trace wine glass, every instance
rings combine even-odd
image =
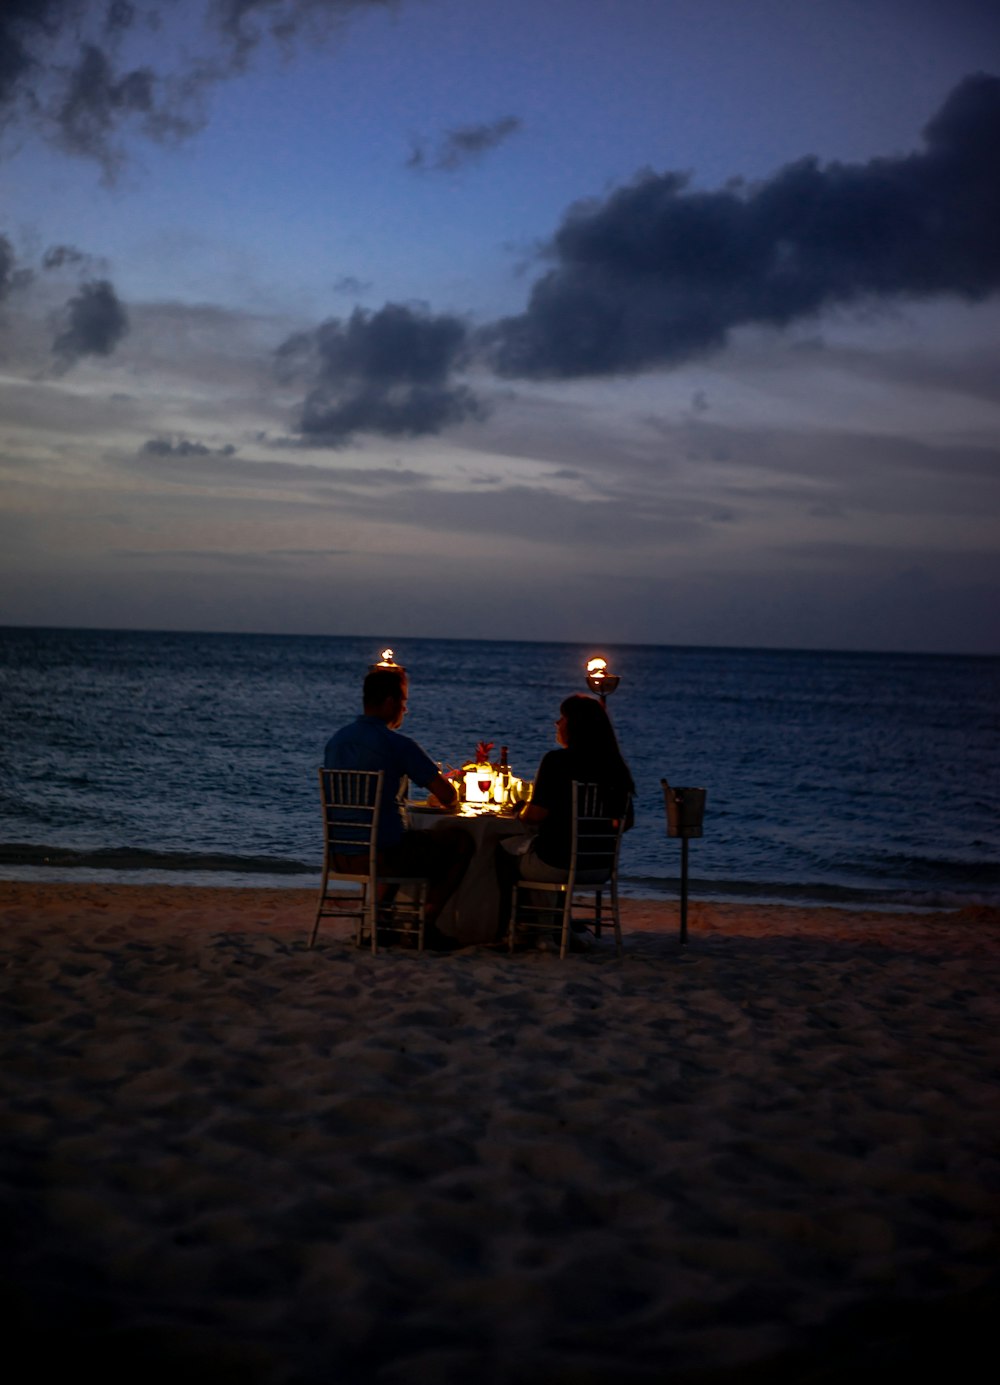
[[[487,764],[482,764],[477,767],[478,778],[477,779],[477,785],[484,798],[484,806],[489,802],[489,794],[492,787],[493,779],[492,767]]]

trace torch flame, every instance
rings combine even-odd
[[[595,675],[601,675],[607,670],[607,660],[600,656],[596,656],[588,661],[586,666],[588,674]]]
[[[385,665],[391,665],[394,661],[394,651],[390,648],[386,648],[381,651],[380,658],[381,663]]]

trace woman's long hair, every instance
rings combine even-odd
[[[631,774],[622,756],[613,727],[605,709],[597,698],[578,693],[565,698],[560,707],[560,712],[566,719],[566,738],[569,749],[586,760],[588,779],[593,778],[596,782],[624,793],[634,794],[635,788]]]

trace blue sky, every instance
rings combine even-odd
[[[79,0],[15,1],[0,22],[0,40],[22,65],[0,96],[0,536],[0,620],[8,623],[538,638],[998,652],[999,269],[991,188],[972,155],[997,128],[1000,20],[975,3],[754,0],[554,0],[546,5],[478,0],[179,0],[119,7]]]

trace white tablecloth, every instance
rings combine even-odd
[[[489,813],[466,816],[418,810],[409,812],[410,827],[431,830],[440,824],[458,825],[469,832],[476,844],[476,851],[460,887],[446,904],[437,921],[438,928],[447,935],[458,939],[464,944],[480,944],[494,941],[499,924],[499,887],[494,862],[497,845],[504,837],[528,835],[530,829],[520,820]]]

